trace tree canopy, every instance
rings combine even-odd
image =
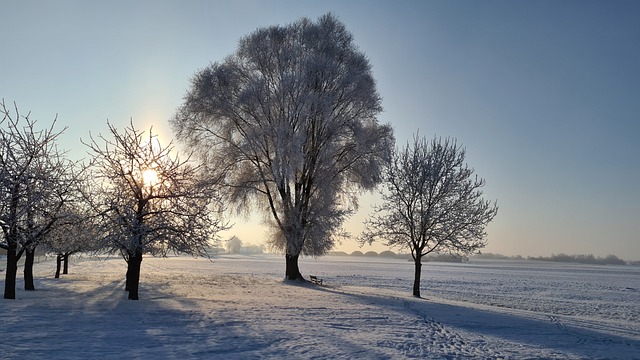
[[[240,40],[236,53],[197,72],[181,106],[171,124],[180,140],[196,151],[208,166],[211,176],[224,179],[227,197],[239,211],[247,211],[257,207],[265,213],[273,231],[272,243],[284,252],[287,260],[286,276],[290,279],[302,278],[296,262],[300,254],[316,256],[324,254],[332,248],[341,231],[343,221],[357,205],[355,194],[363,189],[371,189],[381,181],[382,168],[389,159],[394,140],[391,126],[378,124],[377,115],[382,109],[367,57],[358,50],[345,26],[330,13],[314,22],[306,18],[285,26],[273,26],[260,29]]]

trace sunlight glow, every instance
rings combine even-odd
[[[152,186],[157,185],[159,181],[157,172],[155,170],[151,169],[147,169],[142,172],[143,181],[145,186]]]

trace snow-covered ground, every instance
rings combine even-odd
[[[17,300],[3,300],[0,309],[0,358],[5,359],[254,359],[309,359],[313,358],[376,359],[428,358],[433,359],[640,359],[640,267],[592,266],[522,261],[474,261],[463,264],[428,263],[423,266],[423,300],[411,297],[413,270],[411,262],[385,258],[330,257],[301,260],[301,272],[322,277],[326,286],[283,282],[284,260],[281,256],[221,256],[211,261],[186,257],[173,257],[166,259],[145,258],[142,267],[140,301],[127,301],[123,286],[125,262],[117,258],[106,260],[75,260],[71,265],[71,274],[53,279],[54,261],[36,264],[36,291],[28,292],[18,289]]]

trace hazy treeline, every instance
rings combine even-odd
[[[614,255],[609,255],[605,257],[596,257],[592,254],[586,255],[580,255],[554,254],[550,257],[528,257],[529,260],[546,261],[561,262],[565,262],[586,264],[605,265],[627,265],[627,262],[621,259]]]
[[[475,254],[471,257],[475,258],[484,259],[505,260],[524,260],[525,258],[520,255],[510,256],[500,254],[490,253],[478,253],[480,254]]]
[[[639,265],[640,261],[630,261],[628,262],[613,255],[609,255],[605,257],[596,257],[592,254],[586,255],[569,255],[561,253],[559,254],[553,254],[549,257],[532,257],[530,256],[526,258],[528,260],[542,261],[576,263],[600,265]],[[520,255],[512,256],[508,256],[500,254],[488,253],[474,254],[472,258],[503,260],[524,260],[525,258]]]
[[[374,257],[391,258],[410,260],[412,259],[412,255],[408,253],[397,253],[388,250],[380,252],[372,251],[362,252],[357,250],[350,253],[342,251],[333,251],[328,253],[327,255],[338,256]],[[455,255],[444,253],[432,253],[423,257],[424,260],[428,262],[465,262],[469,260],[467,256],[459,255]]]
[[[640,265],[640,261],[626,261],[614,255],[609,255],[605,257],[596,257],[592,254],[586,255],[578,255],[554,254],[549,257],[524,257],[520,255],[510,256],[492,253],[482,253],[472,255],[471,258],[476,259],[505,260],[533,260],[538,261],[561,262],[601,265]],[[350,254],[342,251],[333,251],[327,255],[348,256],[369,256],[390,257],[404,259],[411,259],[411,254],[397,254],[391,251],[384,251],[380,253],[373,251],[369,251],[365,253],[359,251],[355,251]],[[425,257],[427,261],[436,262],[464,262],[469,261],[469,257],[445,254],[431,254]]]

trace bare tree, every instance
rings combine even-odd
[[[72,208],[77,208],[81,206],[82,198],[78,187],[86,167],[81,163],[70,160],[54,146],[48,148],[41,173],[34,175],[27,187],[26,201],[32,205],[27,212],[26,226],[22,231],[21,245],[25,252],[24,274],[25,290],[35,290],[33,268],[35,253],[37,247],[48,242],[52,232],[58,227],[63,227],[65,223],[74,220],[69,218],[72,214],[65,209]],[[76,239],[65,238],[70,243],[78,241]],[[38,196],[31,198],[34,193]]]
[[[358,50],[345,26],[332,15],[327,13],[315,22],[305,18],[286,26],[275,26],[259,29],[241,40],[237,51],[222,62],[214,64],[196,73],[183,105],[171,123],[179,138],[198,153],[208,166],[213,177],[226,172],[227,197],[240,213],[259,208],[273,231],[272,244],[286,255],[286,279],[303,279],[297,263],[300,255],[321,256],[331,249],[337,237],[343,234],[342,224],[357,206],[357,194],[364,189],[372,189],[380,181],[382,166],[389,158],[393,142],[392,128],[378,123],[377,115],[381,110],[381,99],[377,92],[368,59]]]
[[[105,144],[100,144],[93,138],[87,144],[94,156],[95,181],[91,199],[92,207],[102,216],[104,239],[107,245],[112,251],[121,253],[128,264],[126,287],[129,292],[129,299],[138,300],[138,294],[140,270],[143,254],[166,256],[168,252],[186,253],[198,256],[207,256],[206,250],[210,243],[218,240],[217,232],[226,228],[217,215],[220,202],[211,180],[204,181],[200,167],[194,166],[188,160],[182,160],[174,153],[172,145],[162,147],[150,128],[148,135],[135,129],[133,123],[121,133],[109,123],[109,128],[113,139],[98,137]]]
[[[55,278],[59,278],[61,272],[68,275],[69,267],[69,257],[75,253],[84,252],[91,252],[100,251],[101,240],[100,226],[97,222],[99,217],[92,215],[88,206],[83,202],[76,202],[78,203],[68,204],[60,210],[61,221],[56,225],[48,235],[44,242],[45,247],[47,252],[56,255],[56,267]]]
[[[385,188],[380,191],[383,200],[382,205],[374,207],[374,215],[365,223],[366,229],[361,236],[361,241],[366,244],[381,240],[388,246],[408,248],[411,252],[415,265],[415,275],[413,289],[413,295],[420,298],[421,258],[432,252],[444,252],[466,254],[475,252],[486,245],[485,228],[497,213],[497,204],[484,200],[481,188],[486,184],[484,180],[474,175],[474,171],[465,164],[465,149],[458,145],[456,140],[436,138],[430,141],[425,138],[420,139],[416,137],[413,144],[395,152],[392,161],[384,173]]]
[[[25,289],[33,289],[33,276],[32,267],[34,250],[45,234],[50,230],[57,220],[56,207],[67,200],[69,185],[68,171],[71,165],[58,150],[55,142],[60,133],[54,130],[56,119],[49,128],[38,130],[35,121],[29,118],[30,114],[22,115],[15,104],[13,111],[7,108],[3,99],[0,108],[1,116],[0,125],[0,218],[5,242],[1,246],[7,249],[7,265],[6,269],[4,299],[15,299],[15,289],[17,269],[17,262],[26,250],[27,256],[25,264]]]

